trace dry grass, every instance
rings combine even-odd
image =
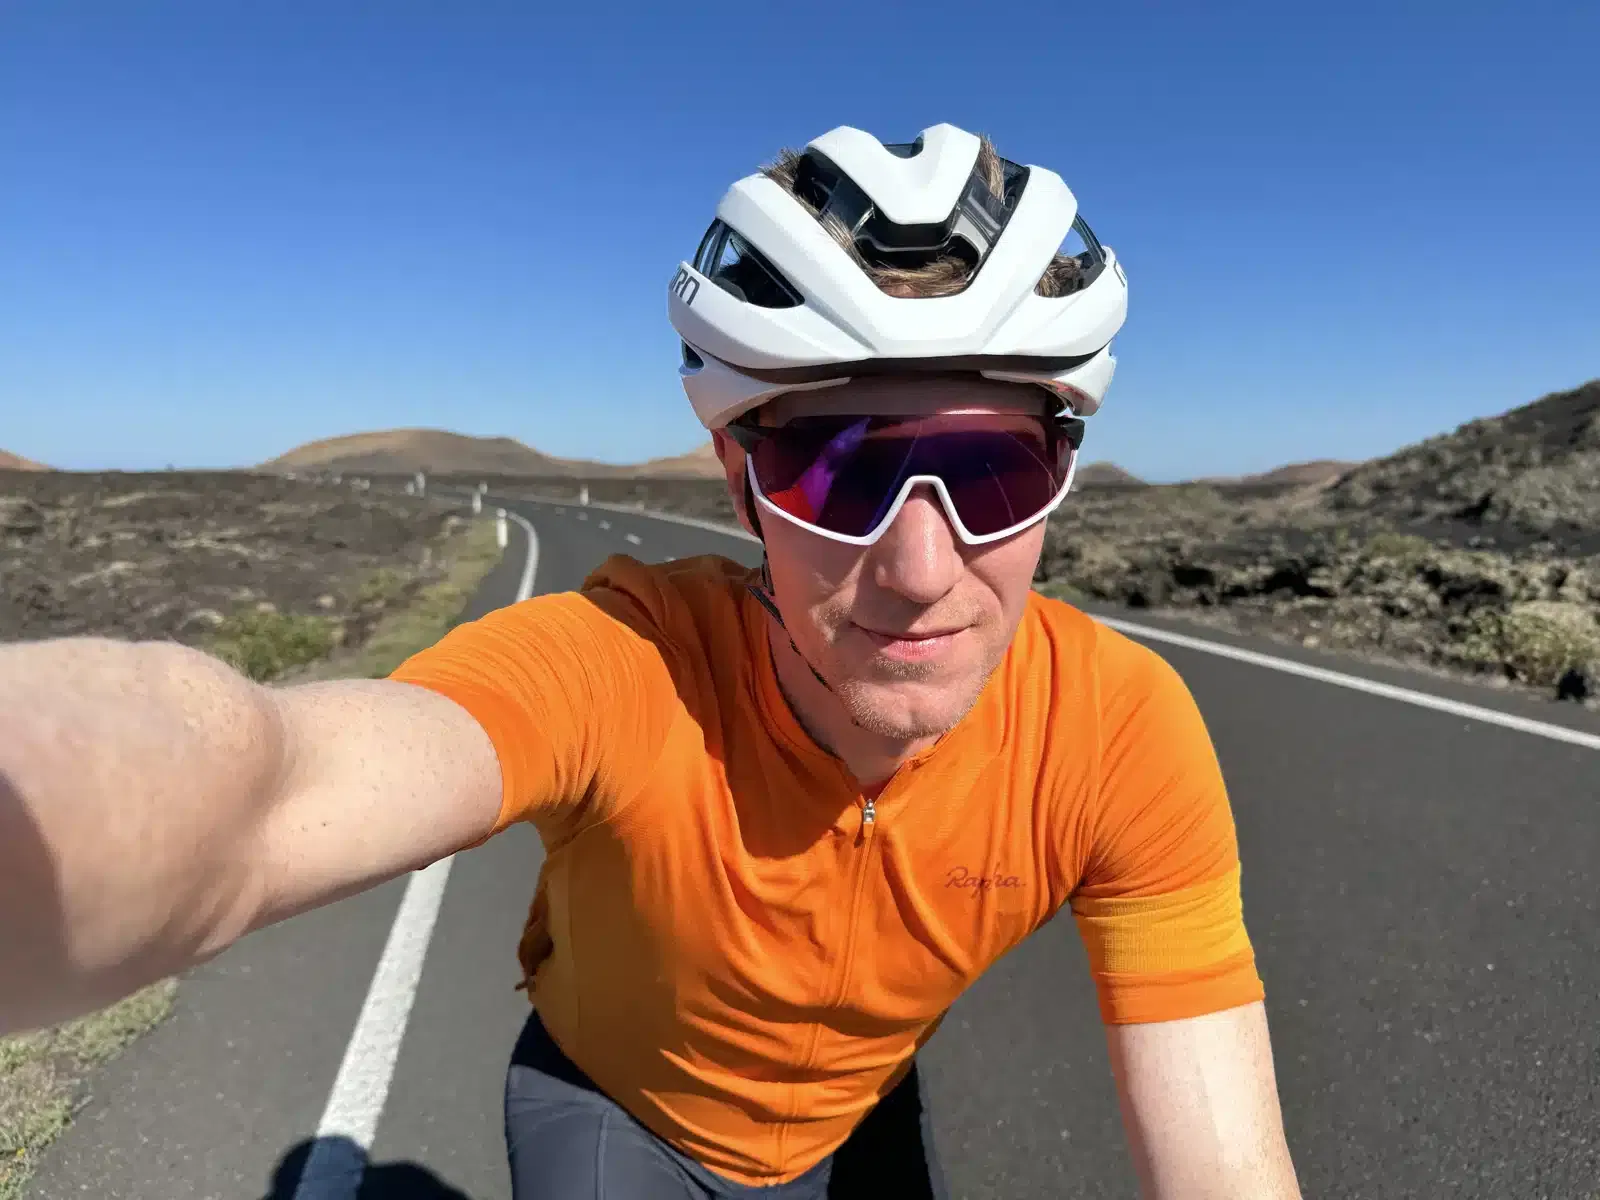
[[[413,653],[435,642],[447,633],[481,582],[501,557],[493,521],[486,519],[472,523],[448,551],[449,562],[442,578],[418,588],[404,604],[388,607],[408,589],[405,576],[391,568],[382,568],[357,586],[357,594],[366,602],[376,602],[383,611],[360,646],[339,649],[304,668],[286,674],[287,683],[337,678],[383,678]]]
[[[125,1047],[164,1020],[171,1010],[177,983],[169,979],[142,990],[104,1010],[54,1028],[0,1040],[0,1200],[19,1200],[40,1152],[66,1127],[83,1098],[82,1084],[89,1071],[119,1054]]]

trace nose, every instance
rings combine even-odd
[[[930,605],[946,595],[957,583],[965,568],[960,541],[936,495],[928,485],[922,484],[915,489],[882,537],[871,549],[871,567],[875,584],[898,593],[917,605]]]

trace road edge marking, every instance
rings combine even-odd
[[[508,516],[522,528],[528,541],[528,547],[523,571],[520,578],[515,602],[519,603],[531,597],[539,560],[539,541],[536,531],[530,522],[519,514],[508,510]]]
[[[1561,726],[1354,675],[1130,621],[1089,613],[1093,619],[1130,636],[1142,637],[1353,690],[1594,750],[1600,750],[1600,735]]]
[[[451,855],[415,872],[409,878],[317,1128],[316,1136],[294,1193],[294,1200],[355,1200],[362,1184],[367,1160],[387,1096],[455,855]],[[522,528],[528,543],[515,601],[519,603],[531,597],[539,559],[539,539],[530,521],[510,511],[507,516]]]
[[[587,507],[671,522],[759,544],[759,540],[742,527],[643,508],[639,508],[605,502],[591,501]],[[569,508],[577,507],[570,501],[534,494],[519,497],[526,502],[555,505],[559,504]]]

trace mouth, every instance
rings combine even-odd
[[[858,624],[857,628],[875,638],[886,640],[916,641],[951,636],[962,631],[963,627],[938,628],[921,631],[912,630],[904,631],[893,631],[879,630]]]
[[[964,631],[964,627],[951,627],[917,631],[881,631],[857,624],[855,628],[881,652],[891,657],[903,659],[926,659],[936,657],[945,652]]]

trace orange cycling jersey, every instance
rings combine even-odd
[[[653,566],[615,555],[574,592],[529,599],[457,628],[391,676],[436,690],[467,708],[489,733],[500,761],[504,797],[495,830],[531,821],[547,848],[519,955],[532,1000],[557,1044],[602,1089],[649,1128],[713,1170],[750,1185],[791,1180],[833,1151],[904,1072],[954,1000],[993,962],[1069,904],[1083,941],[1105,1022],[1146,1022],[1188,1017],[1260,1000],[1264,993],[1242,917],[1235,825],[1213,747],[1190,692],[1164,659],[1067,604],[1032,594],[1009,650],[966,718],[869,797],[840,762],[807,737],[783,698],[769,654],[767,616],[746,590],[750,570],[714,555]]]

